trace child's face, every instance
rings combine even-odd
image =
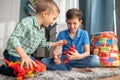
[[[82,21],[82,20],[77,19],[79,18],[74,18],[72,19],[67,19],[66,21],[68,28],[71,34],[72,33],[76,33]]]
[[[52,24],[54,23],[54,22],[57,18],[59,14],[57,14],[59,13],[55,11],[52,13],[46,13],[45,17],[44,18],[43,24],[46,28],[47,27]]]

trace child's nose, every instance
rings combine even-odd
[[[71,24],[70,27],[73,28],[74,26],[75,25]]]

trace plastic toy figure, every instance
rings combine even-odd
[[[63,52],[65,55],[70,54],[69,51],[74,52],[75,52],[75,45],[73,43],[70,48],[69,47],[68,51],[65,51]],[[68,63],[69,62],[69,58],[67,56],[66,59],[62,62],[64,63]]]
[[[3,61],[5,61],[8,65],[8,66],[12,68],[14,72],[13,71],[14,75],[18,76],[17,77],[17,80],[24,80],[26,74],[27,75],[29,76],[27,77],[34,77],[34,74],[40,72],[46,71],[46,66],[39,61],[37,60],[35,61],[37,65],[32,67],[32,69],[28,69],[24,64],[24,68],[20,68],[21,62],[20,61],[18,62],[11,62],[6,59],[3,59]]]

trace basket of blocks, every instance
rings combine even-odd
[[[120,57],[119,59],[120,55],[118,49],[117,43],[118,41],[117,37],[114,33],[113,31],[104,31],[106,32],[101,32],[92,34],[91,42],[92,48],[91,46],[92,54],[98,55],[100,59],[100,63],[99,66],[120,66]]]

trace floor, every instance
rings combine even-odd
[[[117,75],[113,77],[104,78],[98,79],[94,79],[97,80],[120,80],[120,74]],[[117,68],[108,68],[111,70],[115,70]]]
[[[101,79],[98,80],[120,80],[120,73],[119,75],[112,77]]]
[[[34,80],[37,80],[36,78],[41,78],[41,77],[45,77],[45,79],[43,79],[43,80],[50,80],[49,78],[54,75],[55,76],[56,75],[56,76],[60,76],[60,78],[65,78],[65,76],[62,76],[64,74],[65,75],[66,74],[67,77],[71,77],[71,75],[73,76],[73,78],[76,78],[76,76],[83,76],[79,78],[79,80],[82,80],[83,78],[86,77],[87,74],[84,73],[66,72],[66,73],[62,73],[62,72],[54,72],[53,74],[52,72],[48,72],[42,75],[41,74],[38,74],[38,76],[37,77],[36,76]],[[93,76],[93,75],[96,75],[97,72],[97,75],[101,76],[100,75],[104,75],[104,74],[107,70],[104,70],[105,67],[99,67],[100,68],[100,70],[99,69],[96,69],[96,71],[95,72],[93,72],[93,74],[89,73],[91,75]],[[99,79],[93,79],[93,80],[120,80],[120,73],[117,75],[113,77],[109,77],[109,78],[99,78]],[[15,80],[13,78],[10,78],[10,77],[6,77],[4,79],[1,79],[2,78],[4,77],[1,75],[2,77],[0,77],[0,80]],[[113,67],[111,68],[111,67],[110,68],[108,66],[107,69],[114,70],[114,71],[117,71],[117,68],[116,67]],[[4,62],[0,60],[0,64],[2,64]],[[46,76],[48,77],[48,79],[46,79]],[[75,76],[72,75],[72,74],[75,74]],[[51,80],[55,80],[55,79],[51,79]],[[105,74],[105,75],[108,75],[108,74]],[[86,80],[89,80],[85,78]],[[58,79],[58,80],[61,80],[61,79]],[[103,73],[101,74],[101,72]],[[80,78],[82,78],[82,79],[80,79]],[[58,73],[56,74],[56,73]],[[48,75],[50,75],[48,76]],[[70,80],[68,79],[68,80]],[[119,68],[120,69],[120,68]],[[120,70],[119,70],[120,71]],[[84,74],[84,75],[83,75]],[[39,76],[39,77],[38,76]],[[88,76],[89,77],[89,76]],[[31,79],[30,79],[31,80]],[[41,80],[42,80],[42,79]],[[67,79],[66,79],[67,80]],[[75,80],[76,80],[76,79]]]

